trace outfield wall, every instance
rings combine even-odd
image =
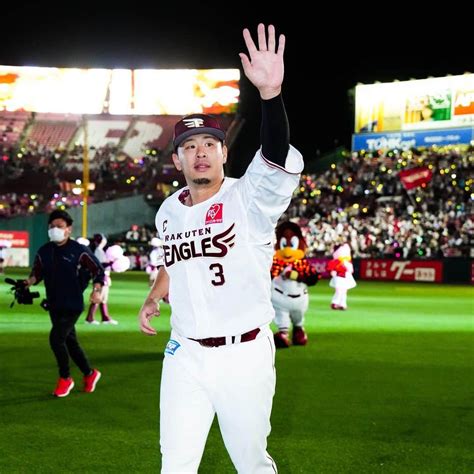
[[[145,200],[143,195],[128,197],[88,205],[88,220],[87,235],[91,236],[96,233],[113,234],[129,230],[132,224],[142,225],[146,224],[153,225],[156,212]],[[39,213],[31,216],[24,216],[0,220],[0,231],[24,231],[28,233],[29,239],[29,262],[25,264],[31,266],[38,248],[48,241],[47,231],[48,227],[47,222],[48,214]],[[73,238],[81,237],[82,225],[82,207],[66,209],[73,219]]]
[[[421,282],[442,283],[474,283],[474,260],[469,258],[447,258],[436,260],[402,260],[380,259],[354,259],[354,278],[363,280]],[[310,258],[311,263],[315,264],[318,271],[324,279],[331,277],[325,268],[330,259],[318,258]]]

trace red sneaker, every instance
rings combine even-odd
[[[75,384],[74,383],[73,379],[70,377],[66,379],[64,378],[59,378],[56,388],[53,393],[54,396],[59,397],[64,397],[68,396],[70,392],[73,388]]]
[[[340,307],[337,305],[333,303],[331,305],[331,309],[336,310],[338,310]]]
[[[289,337],[288,332],[284,331],[280,331],[274,334],[274,340],[276,348],[288,348],[290,345],[290,341]]]
[[[304,327],[295,327],[294,326],[293,331],[292,341],[294,345],[306,345],[308,340],[307,334],[303,328]]]
[[[96,385],[99,380],[101,376],[101,374],[97,369],[93,369],[93,371],[90,375],[84,376],[84,392],[89,393],[94,392]]]

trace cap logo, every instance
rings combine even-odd
[[[196,128],[203,127],[204,125],[204,120],[201,118],[191,118],[187,119],[183,119],[183,121],[184,125],[188,128]]]

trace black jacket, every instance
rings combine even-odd
[[[70,239],[63,245],[59,246],[53,242],[49,242],[41,247],[36,254],[31,274],[35,276],[37,282],[44,280],[47,299],[51,310],[68,310],[81,312],[84,308],[83,293],[92,274],[94,283],[104,284],[104,268],[88,248]]]

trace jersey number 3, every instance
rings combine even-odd
[[[225,279],[223,271],[223,266],[218,263],[214,263],[209,266],[210,270],[214,272],[214,276],[215,278],[210,282],[215,286],[220,286],[224,284],[225,283]]]

